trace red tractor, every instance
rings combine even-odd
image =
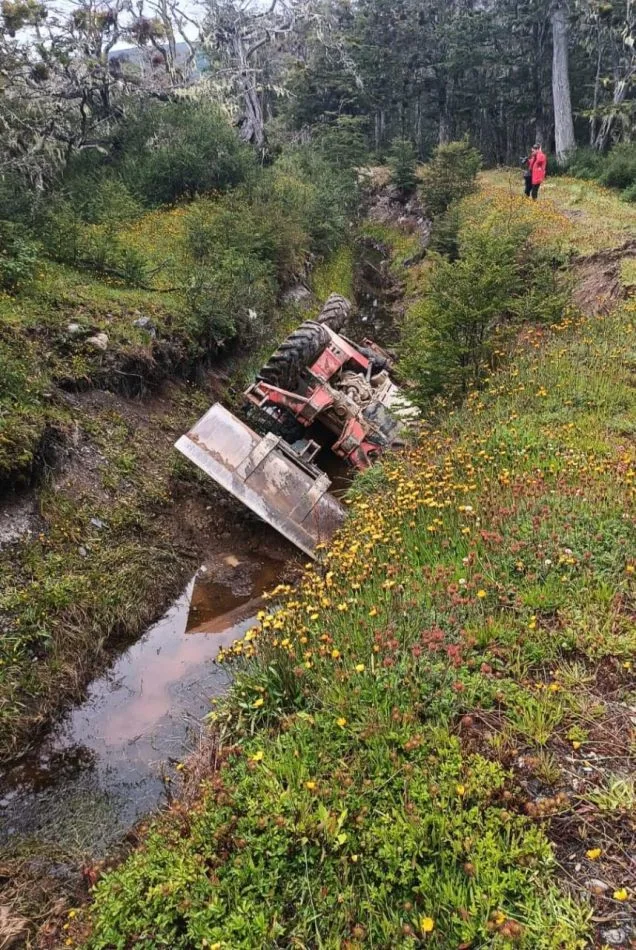
[[[391,356],[369,339],[359,345],[339,333],[349,317],[351,306],[345,298],[332,294],[317,319],[304,322],[278,347],[245,394],[250,410],[250,423],[255,414],[267,433],[261,436],[218,403],[176,444],[178,449],[257,514],[312,556],[318,542],[328,539],[344,518],[344,507],[329,493],[330,479],[314,463],[327,429],[331,451],[358,470],[365,470],[388,448],[403,445],[402,430],[418,414],[389,377]],[[306,438],[309,428],[314,438]]]
[[[389,369],[392,364],[389,354],[372,341],[365,339],[361,346],[339,333],[349,317],[352,305],[343,297],[333,293],[317,318],[298,327],[273,354],[245,394],[247,401],[269,416],[270,428],[276,428],[290,441],[296,441],[290,434],[290,419],[306,429],[318,421],[336,437],[330,449],[360,471],[368,468],[387,447],[403,444],[400,435],[403,425],[400,420],[413,413],[390,378]]]

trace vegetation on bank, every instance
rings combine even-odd
[[[567,311],[556,320],[525,324],[507,344],[510,360],[438,425],[431,422],[418,445],[357,480],[346,527],[296,587],[274,590],[272,607],[231,653],[237,659],[234,688],[215,715],[215,739],[207,768],[191,763],[194,800],[175,804],[151,825],[138,851],[97,885],[88,931],[69,923],[69,945],[79,941],[96,950],[145,943],[157,947],[347,946],[573,948],[585,946],[595,925],[627,928],[634,898],[627,855],[633,843],[633,733],[628,704],[633,695],[635,539],[633,512],[635,469],[633,445],[635,304],[632,299],[606,316]],[[558,221],[558,236],[575,246],[588,229],[546,202],[531,237]],[[501,175],[474,201],[493,202],[514,221],[521,209]],[[568,200],[568,185],[558,182],[552,195]],[[410,288],[429,275],[410,275]]]
[[[200,482],[174,459],[172,443],[211,402],[215,394],[205,383],[205,371],[213,361],[238,352],[270,352],[272,339],[301,318],[296,305],[281,303],[286,289],[297,280],[308,281],[312,267],[340,268],[342,283],[351,282],[350,224],[357,196],[355,177],[302,149],[292,150],[268,168],[258,168],[228,125],[215,114],[197,126],[201,110],[167,111],[162,122],[172,124],[172,151],[136,160],[141,140],[153,127],[133,128],[119,142],[115,166],[70,168],[46,211],[31,206],[26,217],[44,216],[52,225],[35,244],[32,265],[0,293],[0,487],[38,486],[37,501],[30,508],[28,536],[0,547],[0,759],[10,756],[72,696],[77,696],[107,645],[140,632],[168,600],[201,554],[200,544],[184,550],[179,526],[168,525],[173,498]],[[151,209],[152,204],[175,196],[159,190],[162,182],[176,188],[172,165],[180,167],[180,204]],[[208,186],[213,175],[229,190],[187,201],[190,194]],[[21,252],[15,243],[12,257],[0,255],[2,275]],[[129,396],[144,397],[146,410],[126,403]],[[212,485],[201,492],[213,497]]]

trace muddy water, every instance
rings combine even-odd
[[[86,701],[71,712],[33,757],[24,760],[0,777],[0,845],[11,845],[26,838],[58,846],[62,852],[84,853],[94,859],[104,855],[139,818],[160,804],[165,798],[164,775],[175,776],[174,764],[197,742],[203,718],[210,710],[210,699],[222,693],[228,685],[228,673],[214,663],[219,648],[245,633],[261,603],[258,596],[280,578],[284,563],[261,554],[251,555],[228,552],[202,568],[167,612],[147,633],[116,660],[107,674],[92,683]]]

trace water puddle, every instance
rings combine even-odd
[[[35,754],[22,761],[0,777],[0,846],[27,837],[100,858],[139,818],[161,804],[165,795],[164,773],[174,775],[174,763],[182,758],[198,739],[203,718],[210,710],[210,699],[223,693],[228,684],[228,672],[214,663],[218,650],[246,632],[261,604],[259,595],[281,577],[283,562],[260,554],[227,553],[202,568],[164,616],[115,661],[109,672],[92,683],[85,701],[71,712]]]

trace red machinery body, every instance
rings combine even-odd
[[[383,411],[390,402],[382,399],[380,389],[373,390],[374,367],[377,361],[386,366],[390,361],[388,354],[371,341],[365,340],[361,349],[347,339],[326,327],[330,339],[328,345],[303,373],[296,391],[286,390],[260,379],[247,389],[245,395],[249,402],[272,415],[290,413],[303,427],[308,427],[318,420],[336,435],[337,439],[331,447],[333,452],[359,470],[368,469],[385,448],[398,442],[398,422],[389,412]],[[348,398],[341,384],[343,371],[356,374],[366,382],[370,397],[365,408]],[[384,395],[396,390],[385,372],[381,382]],[[379,397],[375,402],[372,395]]]

